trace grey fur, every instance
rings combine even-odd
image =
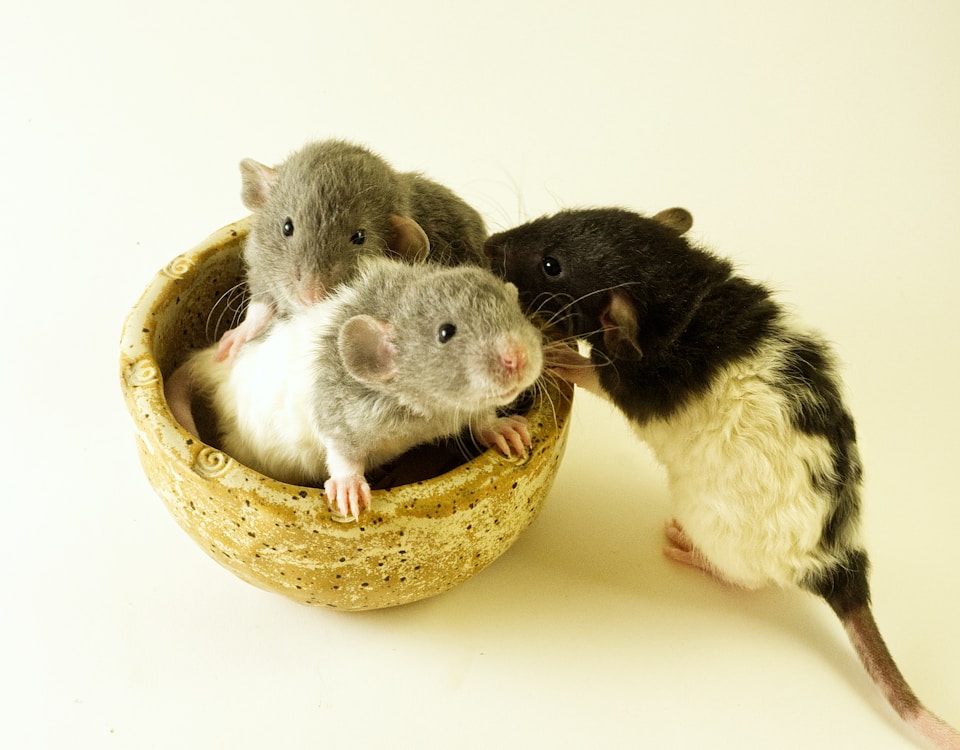
[[[244,252],[250,298],[269,303],[283,316],[300,306],[300,291],[306,283],[320,284],[324,294],[354,275],[361,257],[390,254],[424,257],[398,236],[393,216],[417,223],[429,240],[428,258],[451,266],[460,263],[488,266],[482,248],[487,235],[483,220],[477,212],[447,188],[416,173],[399,172],[367,148],[341,140],[326,140],[307,144],[274,169],[248,159],[241,162],[244,204],[255,214]],[[350,241],[358,230],[363,230],[366,239],[361,246]],[[284,236],[282,229],[288,219],[292,220],[293,236]]]
[[[496,407],[508,405],[540,376],[543,364],[543,336],[521,311],[516,288],[476,266],[445,267],[434,263],[413,264],[377,256],[361,259],[355,277],[328,297],[279,320],[261,336],[247,343],[234,359],[216,357],[216,344],[195,354],[173,376],[166,396],[179,421],[199,437],[190,412],[194,394],[212,405],[220,447],[238,461],[278,480],[299,484],[324,484],[328,502],[352,517],[369,504],[370,490],[362,475],[416,446],[469,429],[480,446],[497,446],[504,454],[521,453],[530,443],[525,421],[521,416],[497,417]]]
[[[315,424],[340,446],[365,446],[416,438],[417,443],[456,433],[504,402],[500,395],[505,389],[496,355],[506,338],[518,339],[533,358],[541,358],[542,336],[520,310],[515,288],[496,279],[489,271],[465,266],[454,269],[431,265],[402,264],[381,260],[365,260],[360,273],[330,315],[330,323],[316,341],[315,394],[338,394],[337,398],[317,398],[314,403]],[[356,342],[345,342],[341,332],[360,315],[382,321],[393,356],[394,371],[387,380],[374,376],[360,380],[344,360],[343,347]],[[446,344],[438,341],[438,329],[449,322],[456,326],[456,334]]]

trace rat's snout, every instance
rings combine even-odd
[[[326,295],[326,288],[320,279],[312,276],[304,276],[300,281],[298,288],[298,296],[300,301],[305,305],[312,305],[322,300]]]
[[[530,325],[529,328],[519,332],[514,332],[501,336],[490,352],[491,357],[487,361],[483,378],[500,404],[509,403],[524,389],[533,384],[541,374],[543,365],[542,344],[539,333]]]
[[[497,349],[497,362],[501,380],[505,383],[527,385],[538,377],[542,368],[542,343],[539,332],[531,326],[520,333],[512,333],[502,338]]]
[[[519,341],[510,341],[500,350],[500,362],[504,370],[508,373],[514,375],[518,375],[522,373],[526,366],[528,361],[528,356],[526,348]]]

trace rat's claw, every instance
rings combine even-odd
[[[328,505],[336,507],[338,512],[344,517],[358,519],[360,511],[369,509],[371,502],[371,490],[363,475],[350,475],[343,477],[330,477],[324,484]]]
[[[527,420],[518,414],[497,419],[487,427],[479,432],[477,436],[478,441],[486,447],[496,446],[505,456],[522,455],[526,452],[526,447],[530,446],[532,442],[527,426]]]
[[[516,424],[516,435],[518,442],[519,440],[518,452],[523,452],[526,447],[532,446],[532,439],[529,432],[526,418]]]

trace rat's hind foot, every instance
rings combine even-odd
[[[665,555],[674,561],[709,572],[709,565],[706,560],[696,549],[686,535],[682,527],[674,518],[666,523],[664,531],[667,541],[663,551]]]
[[[667,543],[663,549],[664,555],[675,561],[697,569],[705,573],[724,585],[737,588],[736,584],[727,579],[720,571],[713,566],[705,556],[701,553],[687,536],[683,528],[676,519],[672,519],[665,524],[665,532]]]

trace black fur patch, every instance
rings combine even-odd
[[[703,290],[698,304],[692,305],[681,328],[677,329],[675,311],[648,304],[644,327],[648,334],[639,341],[644,356],[638,361],[611,360],[601,341],[595,341],[592,357],[598,368],[601,383],[621,408],[636,421],[642,423],[652,418],[667,418],[693,398],[705,392],[718,372],[727,364],[751,355],[759,344],[771,336],[780,312],[777,304],[763,286],[730,274],[729,267],[716,267],[714,277],[702,280]],[[650,336],[651,331],[667,332],[667,336]]]
[[[838,380],[834,364],[824,344],[810,337],[797,334],[790,337],[782,371],[786,387],[795,397],[797,408],[793,423],[805,433],[826,436],[836,445],[843,445],[855,442],[856,438],[854,424],[843,403]]]
[[[843,403],[839,381],[832,358],[824,343],[809,336],[792,333],[788,338],[788,345],[778,385],[785,393],[793,406],[792,417],[793,424],[804,433],[826,438],[833,457],[833,473],[826,476],[818,472],[810,476],[814,486],[830,498],[832,507],[824,522],[822,545],[831,549],[838,543],[843,544],[845,529],[858,518],[860,507],[860,486],[862,479],[862,468],[856,444],[856,433],[854,421]]]
[[[601,386],[627,417],[641,424],[655,418],[667,419],[693,399],[704,394],[723,367],[754,355],[765,343],[782,343],[783,359],[769,386],[780,390],[788,401],[793,427],[804,434],[824,438],[832,454],[831,468],[810,470],[811,483],[830,501],[820,541],[825,549],[845,562],[804,585],[824,597],[841,613],[869,600],[866,553],[848,549],[859,512],[861,472],[854,422],[843,403],[839,381],[829,349],[820,339],[794,331],[766,287],[736,275],[732,263],[688,242],[685,237],[655,221],[621,209],[588,209],[562,212],[492,236],[486,246],[494,270],[519,286],[524,303],[569,334],[589,341]],[[614,295],[632,305],[636,324],[636,343],[642,357],[617,360],[604,344],[605,316]]]
[[[673,228],[632,212],[613,207],[564,211],[492,236],[485,245],[495,271],[518,286],[523,303],[539,316],[566,333],[590,341],[602,385],[617,405],[632,419],[642,423],[654,417],[667,417],[708,387],[716,372],[730,361],[747,356],[770,332],[780,309],[763,286],[734,275],[732,263],[690,243]],[[603,316],[614,292],[622,296],[632,308],[636,322],[636,346],[643,353],[639,360],[616,360],[604,344]]]
[[[844,561],[821,575],[804,581],[803,586],[826,600],[841,619],[849,612],[861,606],[870,605],[870,595],[868,579],[869,569],[869,560],[866,552],[859,550],[850,551]]]

